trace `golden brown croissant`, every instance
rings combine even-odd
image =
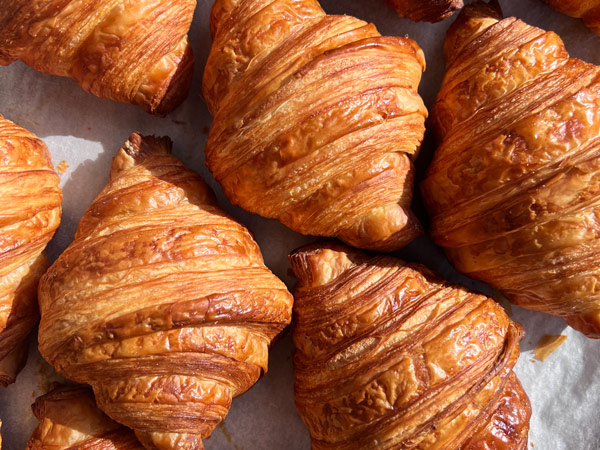
[[[92,391],[88,388],[80,386],[61,386],[38,398],[32,406],[33,411],[40,423],[31,436],[25,450],[60,450],[64,449],[79,450],[143,450],[144,448],[136,438],[132,430],[122,426],[111,420],[97,408]]]
[[[600,279],[600,225],[598,221],[600,208],[600,67],[570,58],[560,38],[554,33],[530,26],[515,18],[502,19],[498,11],[482,2],[465,8],[448,33],[445,48],[447,71],[434,108],[433,125],[441,141],[422,186],[423,195],[431,215],[431,231],[434,241],[445,248],[449,258],[458,270],[501,289],[513,302],[527,308],[561,316],[572,326],[590,337],[600,338],[600,294],[596,287]]]
[[[427,112],[416,90],[425,64],[423,53],[414,41],[407,38],[381,36],[374,26],[349,16],[326,15],[316,0],[217,0],[212,8],[211,27],[214,39],[203,78],[203,93],[214,119],[205,152],[207,164],[231,201],[249,211],[278,220],[292,229],[303,234],[335,236],[355,246],[386,251],[400,248],[422,232],[418,221],[410,210],[413,180],[413,163],[424,134],[424,122]]]
[[[583,18],[585,25],[597,34],[600,35],[600,0],[544,0],[555,9],[569,16],[577,18]]]
[[[405,17],[415,21],[438,22],[447,19],[464,5],[463,0],[387,0],[388,4],[402,17]]]
[[[7,65],[19,59],[40,72],[72,78],[85,90],[97,96],[140,106],[150,113],[164,115],[179,105],[187,96],[193,73],[193,55],[187,37],[196,4],[195,0],[54,0],[35,1],[28,0],[4,0],[0,9],[0,65]]]
[[[265,267],[260,251],[248,230],[221,211],[212,192],[202,179],[170,154],[170,139],[142,137],[135,133],[114,158],[109,182],[82,218],[74,241],[45,274],[40,283],[39,298],[42,319],[39,331],[40,352],[64,377],[93,386],[98,406],[112,419],[133,429],[144,446],[149,449],[197,449],[227,413],[232,399],[250,388],[267,369],[268,347],[271,341],[290,322],[292,299],[284,284]]]
[[[49,152],[45,144],[33,134],[6,119],[0,115],[0,385],[5,386],[12,383],[25,362],[27,354],[27,337],[39,318],[37,303],[37,283],[47,267],[47,259],[42,253],[59,225],[61,213],[62,195],[59,185],[59,178],[53,168]]]
[[[490,299],[444,283],[420,266],[418,271],[393,257],[367,255],[335,244],[304,247],[289,256],[299,282],[295,292],[293,339],[297,349],[294,360],[296,406],[310,431],[313,450],[388,449],[469,449],[526,450],[530,413],[529,401],[512,369],[519,355],[519,341],[523,334],[521,326],[511,321],[500,306]]]

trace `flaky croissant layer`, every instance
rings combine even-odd
[[[59,185],[60,180],[53,167],[49,152],[45,144],[33,134],[6,119],[0,114],[0,385],[5,386],[13,382],[24,363],[27,355],[27,336],[39,319],[37,303],[37,284],[48,264],[42,252],[60,224],[62,194]]]
[[[519,355],[519,341],[523,335],[522,327],[509,319],[500,306],[488,298],[442,282],[421,267],[410,267],[393,257],[369,256],[336,244],[307,246],[292,253],[290,258],[298,283],[295,293],[293,338],[297,349],[294,359],[295,398],[298,411],[309,429],[314,450],[410,449],[445,450],[469,449],[526,450],[530,413],[529,401],[512,369]]]
[[[265,267],[259,248],[248,231],[218,208],[213,193],[200,177],[170,155],[170,140],[134,134],[114,158],[109,182],[81,219],[74,241],[45,274],[40,283],[39,298],[42,317],[39,332],[40,353],[66,378],[92,385],[99,407],[112,419],[134,429],[139,440],[148,449],[198,449],[229,410],[232,398],[245,392],[267,371],[268,346],[290,321],[292,299],[284,284]]]
[[[427,112],[417,90],[425,62],[423,53],[415,42],[407,38],[381,36],[374,26],[349,16],[326,15],[316,0],[217,0],[212,8],[211,27],[214,40],[203,77],[203,94],[214,119],[205,151],[207,164],[231,201],[249,211],[278,220],[295,231],[305,234],[335,236],[355,246],[388,251],[401,247],[416,237],[422,229],[410,209],[413,181],[413,163],[423,138]]]
[[[196,0],[50,0],[44,1],[11,0],[3,2],[0,11],[0,65],[7,65],[19,59],[40,72],[72,78],[85,90],[97,96],[140,106],[150,113],[164,115],[180,104],[188,94],[193,72],[193,57],[187,34],[192,21]]]
[[[445,45],[447,71],[433,111],[432,123],[440,142],[422,186],[423,196],[431,216],[432,237],[436,243],[446,248],[447,255],[458,270],[501,289],[512,301],[527,308],[561,316],[572,326],[590,337],[600,338],[600,221],[600,67],[570,57],[558,35],[528,25],[515,18],[503,19],[499,11],[482,2],[466,7],[448,33]]]

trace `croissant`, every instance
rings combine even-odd
[[[33,413],[40,422],[29,439],[26,450],[60,450],[64,449],[79,450],[140,450],[144,449],[135,437],[133,431],[114,422],[100,411],[96,406],[93,394],[90,389],[80,386],[59,386],[48,393],[38,398],[32,406]]]
[[[374,26],[349,16],[326,15],[316,0],[216,0],[211,13],[211,29],[214,39],[203,77],[204,97],[214,118],[205,152],[207,164],[231,202],[251,212],[277,219],[290,228],[303,234],[335,236],[354,246],[389,251],[402,247],[421,233],[420,225],[410,209],[413,180],[413,162],[422,141],[427,111],[416,90],[425,64],[423,53],[415,42],[407,38],[381,36]]]
[[[522,327],[509,319],[500,306],[490,299],[444,283],[422,267],[412,267],[393,257],[367,255],[336,244],[303,247],[289,255],[298,283],[295,293],[293,339],[297,349],[294,359],[295,400],[298,411],[310,431],[313,450],[386,449],[469,449],[526,450],[531,412],[529,400],[512,369],[519,356],[519,341],[523,335]]]
[[[408,18],[415,21],[438,22],[446,19],[464,6],[463,0],[387,0],[390,6],[397,12],[399,16]]]
[[[259,249],[248,230],[220,211],[212,192],[202,179],[169,154],[171,143],[168,138],[143,137],[134,133],[114,157],[109,182],[81,219],[74,241],[50,268],[40,282],[39,295],[41,314],[39,345],[41,354],[62,375],[76,382],[91,384],[98,406],[115,421],[134,429],[137,437],[147,449],[198,449],[229,410],[232,398],[245,392],[267,371],[268,347],[272,339],[284,329],[291,319],[292,298],[285,285],[266,268]]]
[[[62,196],[58,176],[53,168],[49,152],[45,144],[33,134],[0,115],[0,385],[6,386],[14,382],[27,357],[27,337],[39,318],[36,293],[38,281],[47,267],[47,259],[42,253],[60,223]]]
[[[597,34],[600,35],[600,0],[544,0],[553,8],[567,15],[577,18],[583,18],[585,25]]]
[[[40,1],[24,0],[3,0],[0,10],[0,65],[9,65],[17,59],[43,73],[73,78],[84,90],[97,96],[140,106],[151,114],[164,115],[179,105],[188,94],[193,72],[193,57],[187,34],[191,24],[196,0],[51,0]]]
[[[600,68],[570,57],[556,33],[530,26],[515,18],[502,19],[500,11],[482,2],[466,7],[448,33],[444,49],[447,62],[447,72],[433,110],[432,126],[439,136],[440,143],[422,185],[423,196],[431,216],[431,233],[434,241],[445,249],[450,260],[459,271],[499,288],[515,303],[529,309],[562,316],[568,324],[590,337],[600,338],[600,294],[596,288],[600,275],[598,251],[600,228],[597,219],[600,207]]]

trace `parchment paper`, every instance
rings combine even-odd
[[[203,176],[216,191],[222,207],[253,231],[269,267],[292,288],[295,280],[288,273],[287,253],[296,247],[315,240],[292,232],[277,222],[252,215],[230,205],[204,165],[203,150],[211,120],[200,94],[201,76],[211,43],[208,27],[208,16],[213,0],[199,0],[191,33],[196,60],[195,75],[191,95],[177,111],[164,119],[152,117],[135,107],[97,98],[84,92],[71,80],[40,74],[20,63],[0,68],[0,113],[38,135],[50,148],[55,166],[64,160],[70,166],[61,177],[65,200],[61,227],[47,249],[52,261],[71,243],[78,222],[84,211],[107,181],[111,158],[133,130],[147,134],[168,135],[175,141],[174,154]],[[512,306],[507,308],[514,319],[525,325],[527,336],[521,343],[522,352],[516,370],[531,400],[533,410],[529,447],[544,450],[600,450],[600,342],[587,339],[566,326],[561,319]],[[205,443],[207,449],[270,449],[302,450],[310,448],[308,433],[293,407],[292,340],[286,335],[270,352],[270,372],[249,392],[234,400],[232,409],[224,422]],[[434,25],[400,19],[379,0],[321,0],[322,5],[329,14],[351,14],[376,24],[382,34],[411,36],[424,49],[428,66],[419,90],[429,108],[433,103],[443,76],[442,48],[445,32],[453,19]],[[30,403],[47,390],[51,382],[60,379],[39,355],[33,335],[28,363],[14,385],[0,391],[3,448],[7,450],[22,450],[37,422],[31,413]],[[505,15],[516,15],[531,24],[556,31],[565,41],[572,55],[600,65],[600,38],[587,30],[581,22],[553,11],[540,0],[501,0]],[[397,254],[406,260],[421,262],[450,280],[491,295],[492,290],[455,272],[439,249],[426,238],[421,238]],[[568,335],[567,341],[543,362],[533,360],[533,351],[542,335]],[[432,139],[428,134],[417,164],[417,183],[421,178],[435,148]],[[417,195],[414,209],[427,227],[427,217]]]

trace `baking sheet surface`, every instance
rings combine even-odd
[[[211,0],[199,0],[190,34],[196,57],[195,76],[191,94],[182,106],[166,118],[154,118],[135,107],[97,98],[85,93],[71,80],[39,74],[20,62],[0,68],[0,113],[38,135],[50,148],[55,166],[64,161],[69,166],[61,178],[65,201],[61,226],[47,250],[52,261],[71,243],[78,222],[87,207],[107,181],[110,162],[116,151],[133,131],[158,135],[168,135],[174,140],[174,154],[203,176],[215,190],[222,207],[252,230],[263,252],[266,264],[292,288],[295,280],[288,273],[287,254],[296,247],[315,240],[292,232],[277,222],[252,215],[230,205],[204,165],[203,150],[211,120],[200,94],[201,76],[211,43],[208,27]],[[516,371],[531,399],[533,412],[529,448],[548,450],[600,450],[600,342],[589,340],[569,328],[559,318],[531,312],[513,306],[507,308],[512,317],[524,325],[527,332]],[[308,433],[296,412],[293,405],[292,343],[287,335],[271,351],[269,373],[250,391],[235,400],[228,416],[205,443],[207,450],[277,449],[298,450],[310,448]],[[379,0],[321,0],[323,7],[330,14],[351,14],[376,24],[382,34],[408,35],[417,41],[426,54],[427,65],[420,91],[428,107],[432,106],[443,76],[442,46],[445,32],[453,19],[435,25],[400,19]],[[33,337],[28,364],[14,385],[0,391],[3,449],[22,450],[37,422],[31,413],[30,403],[60,377],[39,357]],[[503,0],[504,14],[518,16],[531,24],[555,31],[563,38],[572,55],[600,65],[600,38],[585,28],[581,22],[553,11],[540,0]],[[405,259],[423,263],[446,278],[500,299],[489,287],[465,278],[454,271],[439,249],[426,238],[421,238],[397,254]],[[537,343],[543,335],[567,335],[566,341],[542,363],[533,357]],[[417,182],[421,178],[434,150],[432,139],[428,134],[417,164]],[[417,197],[415,211],[426,224],[426,216]]]

